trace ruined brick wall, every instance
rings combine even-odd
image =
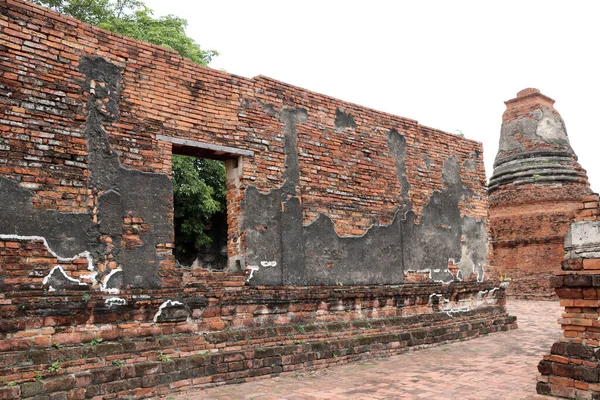
[[[180,277],[169,251],[172,245],[170,162],[172,149],[208,145],[214,156],[240,158],[235,180],[229,182],[229,257],[232,268],[250,266],[256,270],[252,284],[337,284],[400,283],[406,270],[431,270],[436,280],[453,280],[445,268],[451,258],[460,266],[462,278],[483,277],[487,253],[486,201],[481,144],[420,125],[415,121],[371,110],[263,77],[248,79],[198,66],[166,49],[127,39],[21,2],[4,2],[2,17],[1,106],[0,184],[3,192],[2,234],[45,237],[55,253],[66,258],[88,251],[96,269],[88,282],[96,286],[117,269],[124,286],[143,288],[176,285]],[[147,227],[135,245],[126,245],[124,218],[133,218]]]
[[[516,98],[506,102],[507,108],[503,116],[499,151],[495,163],[494,173],[489,183],[490,223],[492,234],[493,256],[491,273],[495,278],[500,276],[510,280],[509,294],[517,297],[528,298],[551,298],[555,296],[549,284],[551,276],[558,270],[564,257],[563,240],[583,197],[591,193],[585,172],[577,162],[576,155],[570,146],[563,121],[553,106],[554,101],[533,88],[520,91]]]
[[[0,376],[16,385],[0,387],[0,399],[48,395],[75,398],[142,398],[191,386],[209,385],[350,361],[364,356],[394,354],[413,346],[459,340],[516,327],[504,307],[504,289],[484,279],[488,250],[487,206],[481,144],[420,125],[415,121],[375,111],[263,77],[248,79],[193,64],[169,50],[115,35],[22,1],[0,0]],[[173,258],[171,158],[174,152],[226,159],[229,270],[217,273],[177,266]],[[60,371],[50,368],[58,361]]]
[[[565,237],[564,246],[565,255],[561,268],[550,281],[560,299],[560,305],[566,308],[559,321],[564,334],[552,347],[549,355],[545,356],[538,366],[539,374],[537,386],[538,393],[568,398],[584,398],[595,399],[600,398],[600,354],[599,349],[600,339],[600,205],[598,193],[583,198]]]

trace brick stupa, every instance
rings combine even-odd
[[[554,100],[542,94],[536,89],[529,88],[519,92],[516,98],[505,102],[507,108],[503,115],[499,149],[494,165],[494,171],[489,183],[490,219],[492,234],[493,258],[491,274],[511,281],[509,295],[521,298],[551,298],[555,295],[549,284],[550,278],[560,268],[564,255],[563,244],[565,235],[584,196],[592,194],[586,173],[579,164],[569,141],[564,122],[553,106]]]

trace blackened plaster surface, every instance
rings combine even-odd
[[[412,203],[410,200],[410,185],[407,178],[406,169],[406,141],[404,136],[399,133],[396,129],[391,129],[388,134],[388,146],[390,151],[396,162],[396,166],[397,178],[401,188],[400,197],[400,211],[405,212],[412,209]]]
[[[334,128],[341,130],[347,128],[356,128],[357,126],[353,116],[349,113],[347,113],[337,107],[336,112],[336,117],[334,121]]]
[[[0,177],[0,235],[10,235],[43,237],[56,255],[66,258],[88,251],[95,264],[113,259],[123,269],[118,278],[107,279],[107,289],[159,287],[158,271],[160,259],[156,249],[158,243],[172,243],[172,231],[168,218],[172,203],[172,187],[170,179],[165,175],[129,170],[121,166],[117,153],[112,149],[104,127],[118,120],[121,83],[121,72],[118,67],[101,58],[83,57],[78,68],[85,78],[80,84],[89,97],[84,107],[86,115],[85,136],[87,142],[89,174],[87,184],[88,193],[97,199],[97,209],[90,205],[87,213],[69,213],[33,208],[32,203],[33,194],[29,189],[21,188],[15,180]],[[141,244],[125,247],[121,245],[124,217],[134,217],[144,220],[143,224],[152,228],[139,231]],[[59,287],[60,276],[55,273],[49,278]],[[112,271],[106,270],[103,277],[98,271],[97,279],[101,281]],[[110,247],[100,237],[111,237]]]
[[[90,174],[87,187],[98,194],[98,222],[102,234],[111,237],[114,248],[110,252],[118,264],[123,266],[122,282],[125,287],[140,288],[160,287],[160,280],[158,276],[159,260],[156,249],[157,243],[171,243],[171,228],[168,217],[172,204],[172,183],[166,175],[149,173],[126,169],[121,166],[118,155],[111,147],[103,125],[118,120],[118,105],[120,93],[121,75],[118,67],[101,58],[84,57],[80,64],[80,70],[86,78],[82,85],[90,94],[87,106],[87,116],[85,132],[88,145]],[[152,228],[138,233],[142,244],[124,247],[120,244],[123,233],[122,222],[127,217],[141,218],[144,224]],[[97,254],[97,258],[104,256]]]
[[[77,213],[65,213],[56,211],[33,208],[32,203],[32,194],[29,189],[21,188],[18,183],[7,178],[0,177],[0,234],[5,235],[30,236],[44,237],[51,248],[58,256],[65,258],[73,257],[90,249],[90,244],[94,244],[98,233],[97,227],[93,224],[89,215]]]
[[[474,276],[483,279],[483,269],[487,256],[487,236],[484,222],[460,215],[459,202],[473,194],[461,183],[459,159],[451,157],[444,162],[442,175],[443,190],[434,192],[424,209],[419,223],[416,222],[410,199],[410,184],[406,175],[406,139],[395,128],[388,132],[388,146],[390,154],[396,161],[396,178],[400,185],[400,204],[390,225],[374,225],[361,236],[339,236],[330,217],[323,213],[309,225],[302,226],[303,217],[299,181],[298,155],[288,153],[297,151],[297,125],[306,121],[305,112],[298,109],[285,109],[277,114],[271,109],[271,116],[277,115],[284,122],[285,173],[283,186],[264,195],[251,185],[246,190],[243,205],[247,250],[247,264],[253,271],[249,283],[257,285],[278,285],[283,284],[312,285],[394,284],[403,282],[405,270],[428,270],[435,281],[449,282],[456,278],[447,269],[450,259],[460,266],[460,277]],[[346,114],[337,109],[336,114],[336,128],[349,127]]]
[[[307,283],[311,285],[374,284],[399,283],[403,281],[402,225],[401,217],[397,213],[392,224],[384,226],[373,226],[364,235],[356,237],[340,237],[335,231],[333,222],[328,216],[321,214],[316,221],[305,227],[303,233],[305,256],[308,274]]]
[[[469,243],[474,242],[468,247],[471,252],[478,252],[477,256],[467,253],[479,263],[476,273],[483,277],[483,264],[479,260],[487,258],[487,241],[486,236],[480,237],[481,228],[485,233],[485,226],[483,221],[477,221],[469,217],[461,217],[458,203],[472,194],[470,190],[462,185],[460,177],[460,168],[457,158],[451,157],[444,162],[442,171],[443,191],[434,191],[423,211],[419,223],[415,223],[415,214],[410,210],[403,222],[402,234],[403,238],[404,267],[408,270],[416,271],[430,269],[432,280],[447,282],[453,281],[453,276],[448,270],[448,263],[450,259],[460,264],[463,278],[466,272],[468,277],[472,272],[472,261],[462,259],[462,242]],[[470,267],[462,271],[464,263],[469,263]]]

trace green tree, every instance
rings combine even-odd
[[[45,6],[83,21],[123,35],[169,48],[175,50],[181,55],[190,59],[198,64],[207,65],[218,52],[212,50],[204,50],[191,38],[186,35],[185,30],[187,23],[185,19],[170,15],[157,18],[153,18],[153,11],[138,0],[33,0],[34,3]]]
[[[176,251],[179,256],[187,255],[195,249],[210,247],[218,238],[219,230],[212,229],[213,217],[219,213],[223,213],[226,209],[225,167],[223,163],[215,160],[199,159],[183,156],[173,156],[173,178],[174,194]]]
[[[169,48],[201,65],[207,65],[218,52],[211,50],[204,50],[191,38],[186,35],[185,30],[187,23],[185,19],[170,15],[154,18],[152,10],[145,6],[143,2],[138,0],[33,0],[37,5],[42,5],[85,22],[123,35]],[[198,249],[208,247],[216,241],[216,237],[222,230],[211,230],[216,215],[223,217],[226,209],[225,186],[225,169],[223,163],[214,160],[196,159],[180,156],[173,156],[173,182],[174,190],[176,255],[189,255]]]

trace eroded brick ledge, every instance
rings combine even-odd
[[[265,375],[276,376],[310,368],[321,368],[371,357],[387,356],[430,345],[473,338],[482,335],[516,328],[515,318],[506,314],[504,289],[495,288],[493,284],[458,283],[449,285],[434,284],[402,285],[396,287],[314,288],[244,288],[238,292],[224,291],[221,299],[208,297],[207,304],[216,304],[202,309],[201,316],[212,321],[213,330],[198,332],[198,326],[190,321],[155,323],[144,321],[119,325],[116,321],[111,325],[122,328],[118,337],[103,331],[108,325],[91,325],[42,327],[13,333],[4,332],[0,341],[0,374],[9,382],[15,382],[16,386],[0,388],[0,398],[137,399],[198,387],[246,381]],[[89,316],[93,321],[95,307],[91,305],[78,312]],[[57,361],[61,369],[55,372],[47,371]],[[40,371],[43,380],[35,382],[36,371]],[[227,326],[227,330],[215,330],[218,325]]]

